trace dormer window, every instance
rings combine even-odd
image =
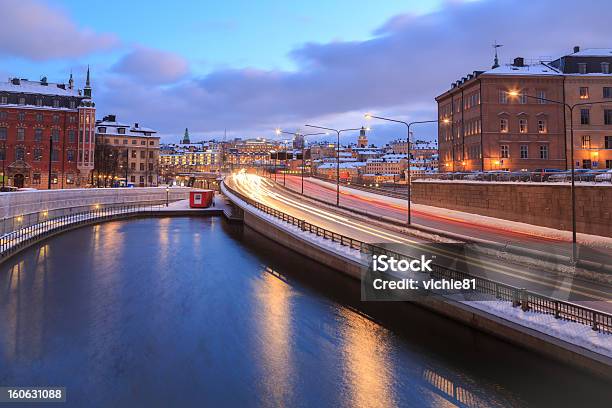
[[[124,128],[118,128],[118,134],[125,134],[126,129]]]
[[[70,109],[75,109],[76,107],[76,102],[73,100],[71,100],[70,103]]]
[[[18,100],[19,105],[25,105],[25,101],[26,101],[25,97],[19,97]]]
[[[53,107],[55,108],[59,108],[59,100],[55,99],[54,101],[53,99]]]
[[[99,133],[106,133],[106,127],[99,127],[98,130]]]
[[[607,62],[602,62],[601,65],[601,70],[603,74],[610,74],[610,64]]]
[[[42,98],[37,98],[36,101],[36,106],[42,106],[43,102]]]
[[[578,70],[580,74],[586,74],[587,72],[587,64],[585,63],[578,63]]]

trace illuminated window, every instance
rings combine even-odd
[[[545,119],[542,119],[538,120],[538,133],[547,133],[547,122]]]
[[[507,145],[501,145],[500,148],[500,157],[503,158],[509,158],[509,146]]]
[[[586,74],[587,72],[587,64],[585,63],[578,63],[578,70],[580,74]]]
[[[580,99],[588,99],[589,97],[589,88],[587,87],[580,87],[579,90],[579,95]]]
[[[528,124],[527,119],[519,119],[519,132],[522,133],[527,133],[528,131]]]
[[[603,74],[609,74],[610,72],[610,64],[607,62],[602,62],[601,65],[601,70]]]
[[[581,138],[582,148],[585,149],[590,149],[591,145],[591,141],[590,136],[582,136]]]
[[[507,92],[504,90],[500,90],[499,93],[499,103],[504,104],[506,104],[508,101]]]

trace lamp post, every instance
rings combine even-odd
[[[308,134],[296,132],[290,132],[284,131],[280,129],[277,129],[277,134],[281,133],[293,135],[294,137],[301,136],[305,138],[306,136],[322,135],[326,135],[329,133],[325,132],[308,133]],[[301,194],[304,195],[304,177],[305,155],[305,140],[304,138],[302,146],[302,154],[301,177]]]
[[[411,122],[407,122],[399,120],[367,114],[365,114],[366,119],[373,119],[371,118],[387,121],[404,124],[407,128],[407,147],[408,155],[407,178],[407,225],[411,225],[411,162],[411,154],[410,129],[412,125],[421,124],[432,123],[436,123],[439,121],[437,120],[415,121]],[[448,119],[444,119],[444,123],[448,123]]]
[[[339,175],[340,163],[339,159],[340,147],[340,134],[344,132],[353,131],[358,131],[362,129],[360,128],[336,129],[318,126],[306,124],[305,126],[329,131],[336,132],[337,136],[336,157],[336,193],[337,191],[336,198],[336,206],[339,206],[340,192]],[[365,129],[369,131],[369,128]]]
[[[560,105],[564,107],[564,115],[565,113],[565,109],[569,109],[570,119],[570,136],[571,186],[570,190],[571,198],[572,220],[572,262],[576,262],[577,258],[577,243],[576,210],[575,183],[575,172],[574,149],[574,138],[573,115],[574,108],[586,105],[593,105],[609,103],[609,101],[604,101],[586,102],[571,104],[561,101],[529,95],[515,90],[506,91],[506,94],[513,98],[516,98],[520,96],[541,101],[544,101]],[[565,134],[567,131],[565,128]]]
[[[167,186],[165,190],[166,190],[166,207],[170,206],[169,205],[169,187]]]

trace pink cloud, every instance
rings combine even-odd
[[[76,57],[88,54],[92,52],[111,49],[119,43],[117,37],[111,34],[98,34],[89,29],[78,27],[63,11],[33,0],[2,0],[0,32],[0,54],[15,56],[40,61],[59,58]]]
[[[138,47],[126,55],[114,65],[113,71],[127,75],[148,83],[163,84],[175,82],[186,76],[189,72],[188,62],[180,56],[170,52],[142,47]]]

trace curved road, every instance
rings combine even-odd
[[[378,225],[373,225],[365,219],[350,216],[302,199],[298,194],[290,192],[278,186],[272,181],[253,174],[241,173],[226,177],[226,183],[237,191],[262,203],[291,215],[332,231],[369,243],[391,243],[418,250],[425,241],[405,234],[395,227],[383,228]],[[479,254],[479,256],[467,256],[464,264],[456,266],[487,278],[524,288],[549,296],[561,299],[565,299],[612,313],[612,304],[610,300],[611,286],[596,282],[590,282],[568,277],[563,277],[535,268],[515,264]]]

